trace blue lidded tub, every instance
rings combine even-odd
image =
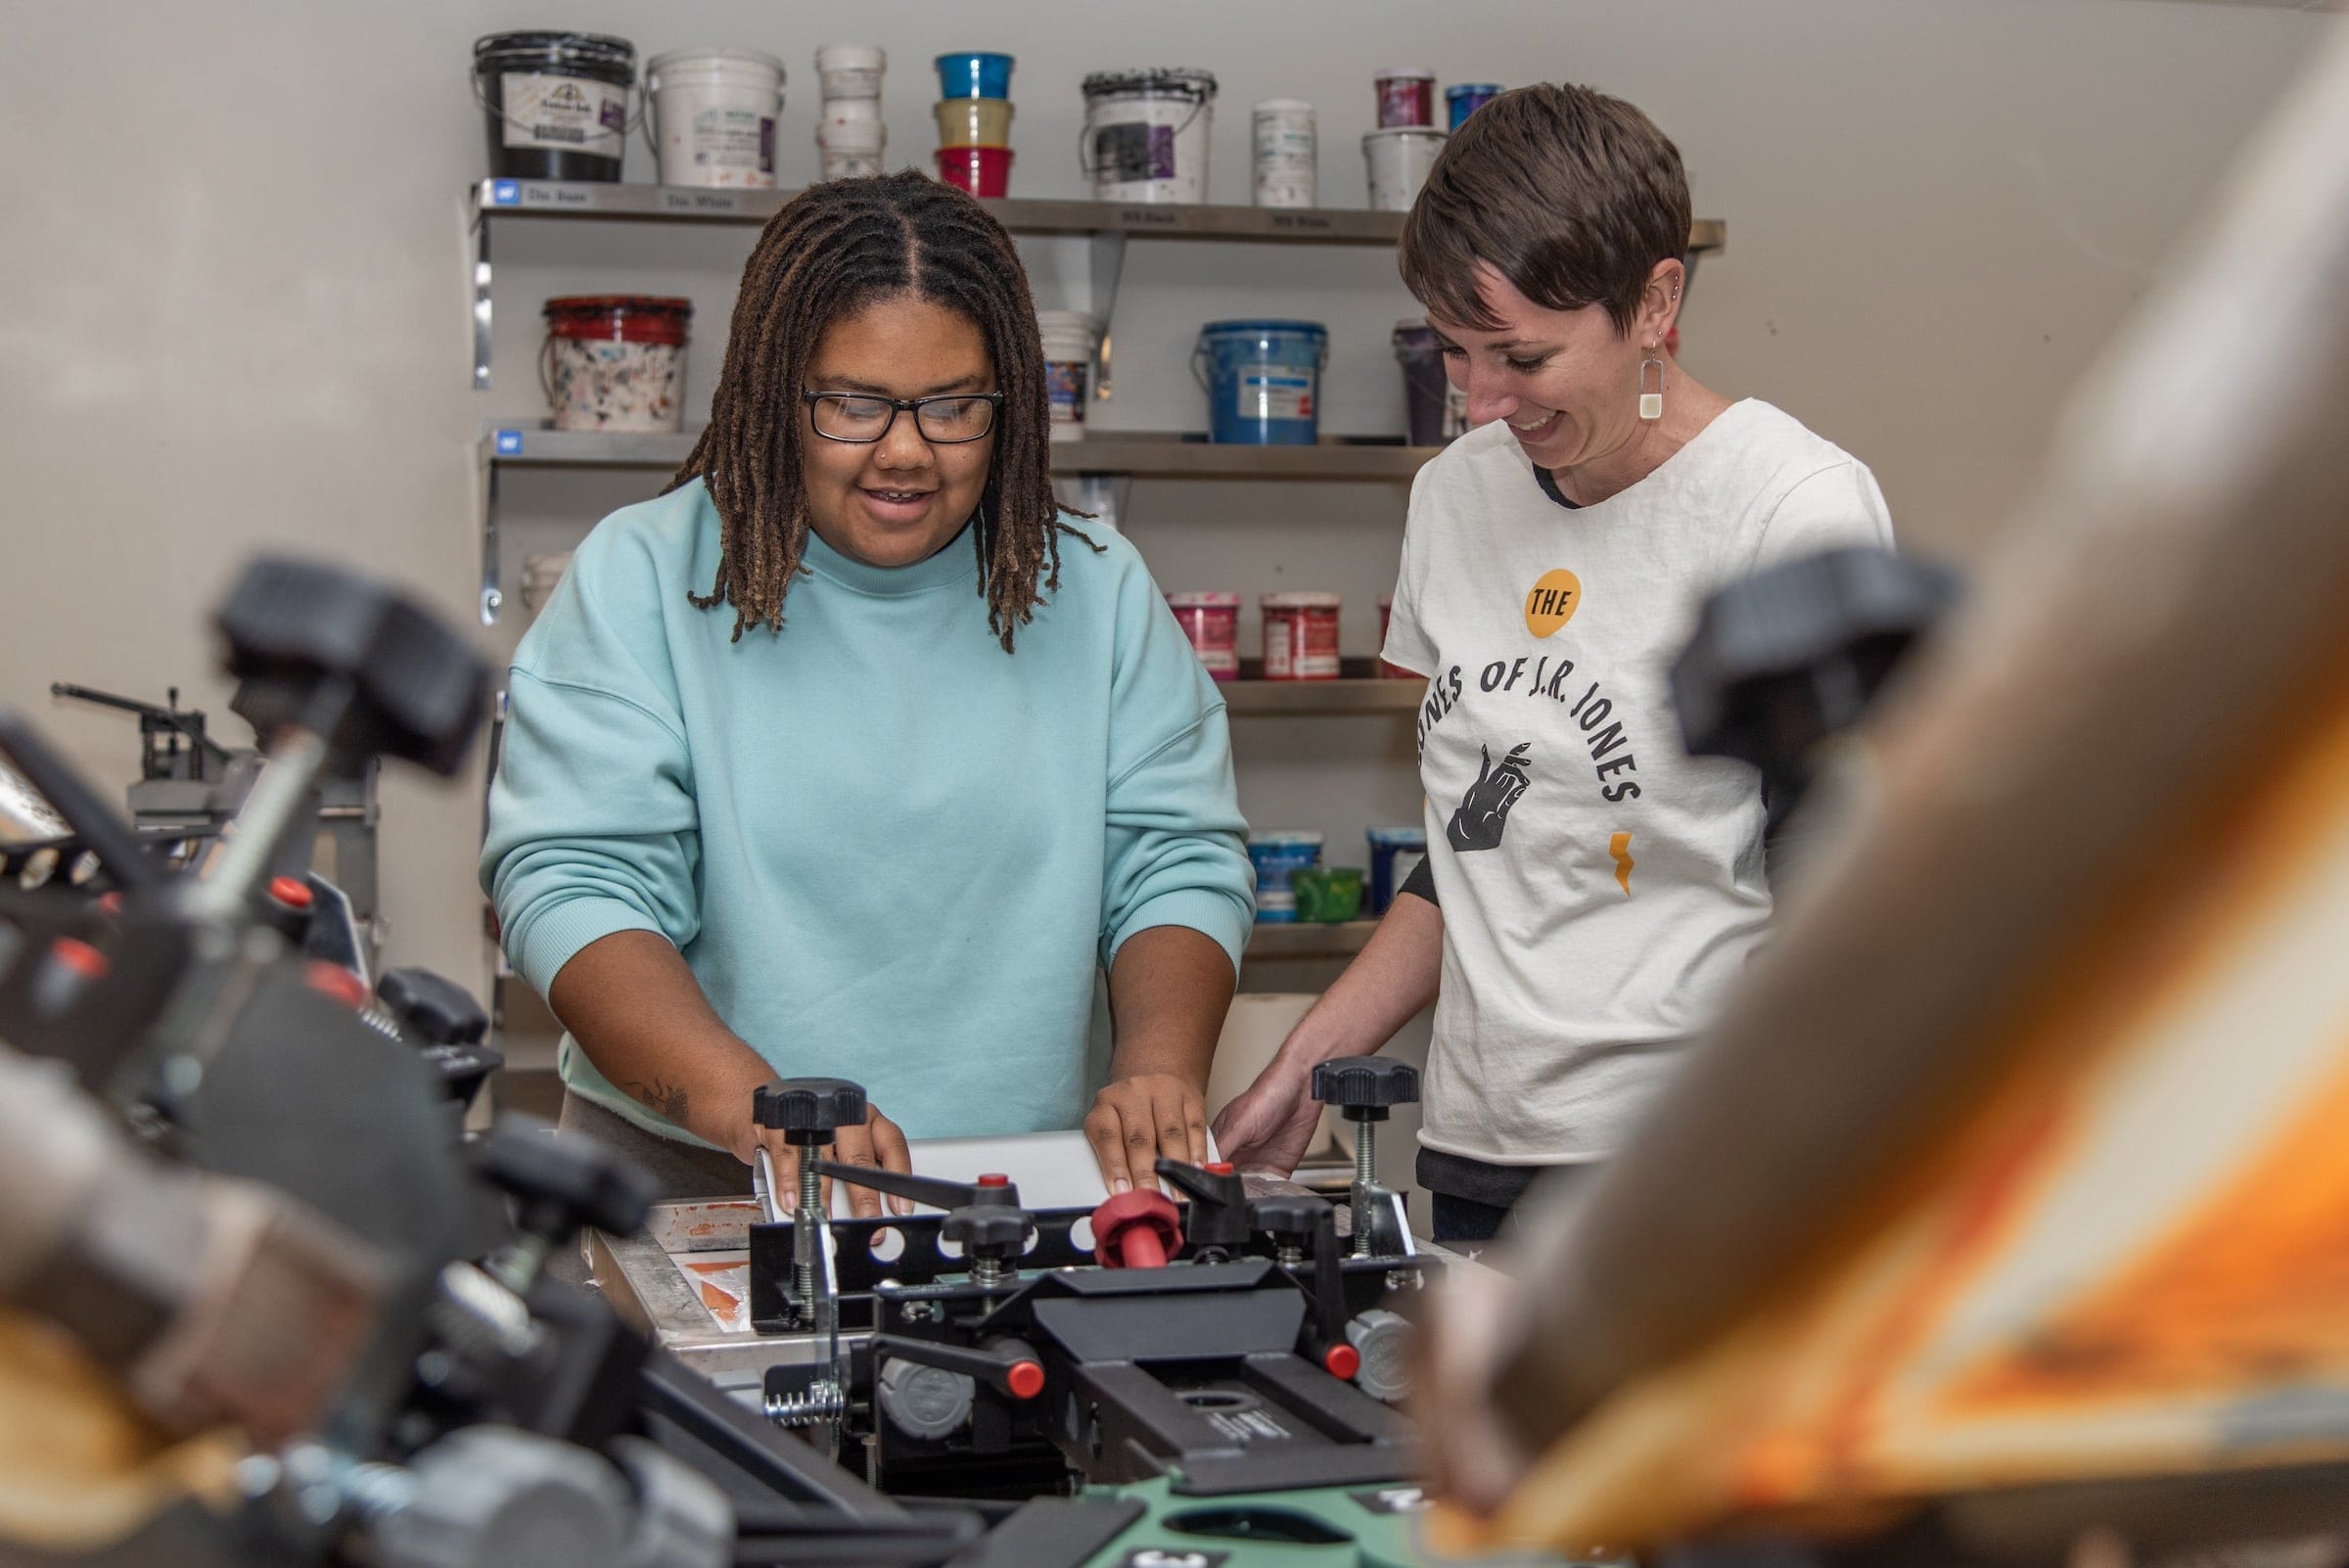
[[[1370,857],[1369,907],[1372,914],[1382,914],[1389,908],[1407,878],[1426,855],[1427,840],[1423,826],[1372,828],[1367,831]]]
[[[1236,320],[1208,323],[1202,330],[1194,355],[1194,371],[1209,398],[1211,439],[1218,443],[1275,444],[1313,444],[1317,438],[1318,378],[1327,361],[1328,333],[1321,323],[1288,320]]]
[[[1248,848],[1256,878],[1256,920],[1261,923],[1294,923],[1297,919],[1296,896],[1288,880],[1293,871],[1319,863],[1324,835],[1311,830],[1251,834]]]
[[[990,52],[958,52],[939,55],[935,62],[941,80],[941,97],[947,100],[976,98],[1007,99],[1014,61],[1012,55]]]

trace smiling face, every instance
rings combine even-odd
[[[1430,324],[1442,339],[1449,380],[1467,394],[1467,418],[1473,423],[1505,420],[1535,465],[1552,470],[1577,468],[1620,454],[1644,434],[1637,412],[1644,331],[1650,326],[1644,307],[1629,333],[1619,333],[1601,304],[1558,311],[1534,302],[1490,266],[1479,266],[1480,293],[1485,308],[1500,325],[1487,330],[1430,313]]]
[[[934,444],[922,438],[911,411],[900,411],[880,440],[860,444],[836,441],[816,433],[810,406],[802,399],[799,412],[804,484],[810,527],[826,545],[853,560],[875,567],[902,567],[924,560],[951,542],[980,506],[994,449],[995,432],[971,442]],[[908,294],[879,300],[831,323],[810,359],[805,391],[865,393],[896,399],[997,391],[995,371],[981,328],[959,312]]]

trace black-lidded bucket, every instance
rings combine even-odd
[[[489,169],[492,177],[613,182],[621,180],[636,72],[634,46],[626,39],[569,31],[530,30],[491,34],[478,39],[474,47],[475,91],[485,113]]]

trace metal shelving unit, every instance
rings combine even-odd
[[[1091,309],[1106,328],[1112,317],[1128,238],[1389,248],[1399,241],[1405,214],[1353,209],[1286,208],[996,199],[984,204],[1014,235],[1089,237]],[[761,224],[797,192],[708,189],[652,185],[491,179],[481,180],[468,193],[468,222],[474,250],[474,386],[481,391],[490,385],[492,300],[491,219]],[[1691,277],[1698,257],[1726,247],[1726,225],[1718,220],[1697,220],[1692,225],[1688,255]],[[1106,331],[1096,381],[1104,391],[1111,383]]]
[[[1128,485],[1134,478],[1405,483],[1441,448],[1341,441],[1290,446],[1221,445],[1172,435],[1094,435],[1053,447],[1054,471],[1079,485],[1079,510],[1124,516]],[[499,510],[500,473],[507,469],[555,468],[666,471],[673,469],[690,454],[697,434],[569,432],[538,425],[492,425],[480,438],[483,560],[481,610],[484,624],[495,623],[503,606]]]
[[[1014,235],[1088,237],[1091,310],[1105,326],[1095,365],[1095,395],[1106,398],[1111,388],[1111,319],[1129,238],[1288,245],[1391,247],[1401,236],[1405,214],[1354,209],[1308,209],[1000,199],[984,203]],[[473,385],[480,391],[491,386],[492,228],[502,220],[761,225],[797,192],[489,178],[477,182],[467,193],[467,218],[473,246]],[[1102,435],[1056,452],[1055,469],[1076,483],[1080,510],[1123,517],[1128,484],[1135,478],[1406,482],[1434,449],[1342,442],[1291,447],[1221,446],[1165,436]],[[497,520],[499,472],[508,467],[673,468],[690,451],[691,436],[611,436],[508,425],[487,430],[482,440],[483,622],[493,624],[502,606]],[[1726,246],[1726,226],[1716,219],[1692,225],[1688,261]]]

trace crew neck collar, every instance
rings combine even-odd
[[[976,581],[977,562],[971,551],[972,525],[968,523],[951,539],[929,558],[901,567],[879,567],[852,559],[828,545],[810,526],[806,534],[802,562],[810,572],[859,593],[880,597],[898,597],[947,587],[971,587]]]

